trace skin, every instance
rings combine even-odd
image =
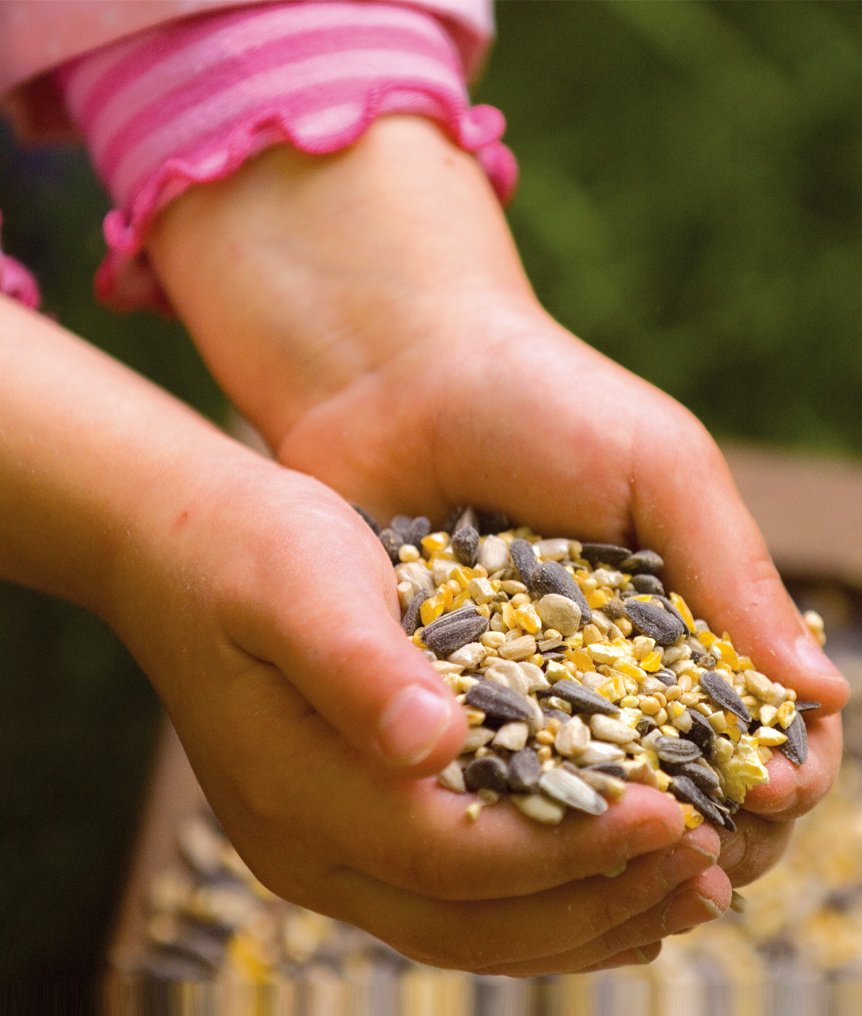
[[[477,164],[423,120],[389,116],[344,154],[312,159],[285,148],[271,150],[222,183],[192,188],[166,208],[151,233],[148,252],[166,291],[224,389],[270,444],[274,461],[246,449],[155,388],[40,317],[0,302],[0,536],[2,576],[81,602],[107,618],[134,653],[164,700],[204,790],[237,849],[264,884],[287,899],[360,925],[425,963],[517,976],[593,969],[653,959],[664,936],[715,918],[729,906],[731,884],[755,877],[779,857],[794,819],[821,798],[837,772],[845,684],[805,630],[708,434],[683,408],[565,332],[536,304],[499,209]],[[358,502],[382,519],[402,510],[440,518],[456,503],[499,509],[543,533],[653,546],[667,560],[667,582],[771,676],[824,705],[809,721],[812,757],[800,768],[776,756],[736,836],[719,835],[707,825],[686,833],[678,806],[664,794],[635,785],[600,818],[570,813],[558,828],[538,827],[504,803],[468,822],[463,801],[429,778],[459,751],[465,722],[432,667],[402,635],[391,563],[349,502]],[[692,511],[690,464],[711,483]]]

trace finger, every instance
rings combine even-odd
[[[719,865],[727,874],[733,886],[739,887],[749,884],[770,870],[781,858],[791,838],[794,825],[793,821],[781,822],[768,821],[741,810],[735,818],[736,828],[735,833],[720,832],[722,843]]]
[[[763,817],[779,821],[796,818],[807,812],[826,794],[837,775],[841,763],[842,743],[841,717],[836,715],[817,718],[818,714],[806,714],[805,719],[808,735],[808,759],[801,765],[793,764],[781,751],[774,751],[768,765],[769,783],[750,789],[745,800],[745,809]]]
[[[668,850],[638,858],[624,873],[611,880],[602,876],[568,883],[553,890],[524,897],[468,903],[433,900],[392,888],[354,872],[335,873],[343,909],[336,915],[354,923],[359,917],[369,931],[413,958],[434,965],[470,970],[496,970],[507,964],[522,963],[581,948],[621,924],[659,904],[674,887],[714,866],[716,838],[714,831],[702,827]],[[620,950],[619,946],[590,954],[590,962]]]
[[[662,947],[662,942],[655,942],[638,948],[627,950],[594,965],[585,967],[579,973],[591,973],[628,966],[646,965],[654,961],[660,954]]]
[[[674,800],[646,786],[630,785],[624,797],[599,818],[571,811],[559,826],[548,827],[529,820],[506,800],[483,810],[474,823],[464,813],[473,795],[457,795],[430,780],[407,780],[369,764],[315,713],[275,668],[258,665],[238,680],[210,694],[207,705],[206,744],[188,743],[186,748],[194,765],[200,757],[201,780],[210,800],[239,801],[234,807],[235,844],[263,883],[279,895],[291,896],[297,868],[306,862],[317,868],[347,866],[407,891],[442,899],[481,899],[531,894],[618,867],[642,853],[658,850],[675,843],[684,832],[682,813]],[[231,767],[224,777],[229,787],[214,786],[204,760],[229,744]],[[284,841],[292,843],[289,853],[279,847]]]
[[[245,651],[277,666],[289,678],[308,703],[357,750],[414,777],[438,772],[459,750],[467,730],[461,709],[430,663],[406,637],[400,625],[393,567],[378,540],[356,512],[321,485],[302,477],[285,493],[283,549],[270,562],[266,579],[271,591],[257,598],[268,607],[234,625],[232,635]]]
[[[691,426],[680,444],[676,466],[659,480],[649,468],[637,473],[635,518],[640,538],[665,556],[668,585],[682,593],[697,616],[704,617],[716,633],[729,632],[736,648],[773,680],[795,689],[799,698],[822,702],[821,714],[837,712],[850,696],[847,682],[823,652],[805,624],[776,571],[759,530],[741,500],[723,457],[710,438]],[[698,475],[709,476],[709,484],[692,505],[690,463],[697,462]],[[658,440],[657,434],[646,434],[639,441]]]
[[[730,905],[731,889],[726,875],[719,868],[710,868],[649,910],[627,921],[579,948],[525,962],[505,963],[476,973],[522,977],[565,974],[610,968],[628,962],[642,964],[654,959],[660,949],[660,939],[718,919]]]

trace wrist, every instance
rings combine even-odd
[[[305,410],[416,344],[437,339],[479,292],[503,302],[534,302],[498,202],[477,160],[451,144],[435,126],[417,117],[385,117],[376,122],[355,146],[331,156],[310,156],[287,147],[273,148],[225,180],[188,191],[166,208],[149,234],[149,253],[165,289],[227,393],[273,444]]]

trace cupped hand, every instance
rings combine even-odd
[[[410,956],[431,964],[515,975],[583,969],[623,955],[631,963],[649,958],[664,935],[714,917],[728,903],[728,880],[715,865],[720,841],[707,826],[684,834],[679,808],[665,796],[638,786],[600,820],[571,813],[558,828],[540,827],[508,806],[488,809],[474,822],[465,816],[466,801],[428,777],[458,751],[464,730],[459,708],[436,673],[400,628],[391,562],[359,514],[320,483],[249,454],[225,466],[214,462],[203,479],[190,470],[186,496],[174,505],[153,555],[132,554],[119,570],[124,586],[134,590],[113,622],[159,690],[206,795],[241,855],[264,885],[289,900],[364,927]],[[436,721],[411,726],[410,694]],[[601,874],[628,865],[621,875]]]
[[[219,382],[265,437],[281,464],[315,477],[384,520],[396,512],[427,514],[439,522],[455,504],[498,510],[542,533],[653,548],[665,558],[665,584],[683,595],[694,612],[751,657],[759,669],[822,707],[806,716],[811,734],[810,760],[796,767],[777,752],[770,763],[771,783],[750,793],[740,833],[724,839],[724,862],[740,884],[765,870],[780,855],[793,819],[820,799],[836,775],[841,744],[837,712],[847,699],[847,685],[813,640],[783,586],[757,528],[740,499],[721,454],[702,426],[679,404],[591,349],[548,317],[531,293],[496,201],[475,163],[424,121],[384,117],[354,148],[324,160],[277,148],[220,184],[191,190],[167,208],[151,237],[150,254],[167,291]],[[488,822],[509,821],[505,808],[488,814]]]

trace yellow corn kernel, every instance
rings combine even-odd
[[[591,609],[600,609],[606,605],[613,597],[612,591],[607,589],[597,588],[589,592],[586,596],[587,602]]]
[[[690,633],[695,634],[696,630],[693,616],[688,606],[682,597],[677,592],[671,592],[669,598],[682,617]]]
[[[600,693],[611,701],[617,703],[628,693],[625,687],[624,680],[621,675],[616,675],[598,689]]]
[[[641,661],[640,665],[645,672],[650,673],[654,673],[660,669],[662,665],[662,654],[654,650],[646,655]]]
[[[421,556],[418,548],[411,544],[403,544],[398,550],[398,554],[399,560],[403,563],[411,563],[419,560]]]
[[[759,746],[775,747],[783,743],[787,740],[787,735],[775,728],[762,726],[757,729],[753,735]]]
[[[729,665],[732,670],[738,670],[738,656],[732,644],[725,638],[715,641],[712,647],[712,652],[718,651],[723,662]]]
[[[466,600],[470,599],[469,594],[466,590],[460,590],[462,591],[454,596],[451,605],[451,609],[455,610],[461,607]]]
[[[524,603],[515,608],[514,613],[518,626],[526,632],[530,634],[535,635],[542,631],[542,621],[532,603]]]
[[[466,590],[473,576],[470,569],[460,565],[451,571],[449,582],[456,581],[462,590]]]
[[[569,649],[566,653],[567,658],[581,671],[586,672],[594,670],[594,664],[590,655],[585,649],[579,649]]]
[[[413,644],[422,649],[426,648],[425,644],[421,636],[421,632],[417,631],[411,636],[411,640]]]
[[[714,635],[710,630],[704,630],[706,631],[699,632],[696,637],[706,648],[710,648],[718,639],[718,636]]]
[[[420,608],[420,616],[423,626],[430,624],[439,617],[452,602],[452,592],[448,587],[444,586],[436,595],[424,601]]]
[[[726,733],[732,742],[736,743],[740,741],[741,731],[737,724],[737,717],[729,712],[725,712],[725,716],[727,723],[727,728]]]
[[[737,669],[740,671],[744,671],[754,669],[754,665],[751,659],[747,656],[738,656],[738,665]]]
[[[422,548],[428,556],[443,550],[448,546],[450,537],[445,531],[438,531],[427,535],[421,541]]]
[[[684,823],[687,828],[692,829],[696,828],[702,824],[704,820],[703,816],[690,804],[684,803],[680,805],[684,816]]]
[[[552,745],[555,740],[555,734],[549,730],[544,729],[539,731],[535,735],[535,741],[540,744],[545,745]]]
[[[635,696],[626,695],[619,703],[622,708],[637,708],[641,705],[639,699]]]
[[[515,614],[515,610],[509,602],[504,602],[501,606],[501,614],[504,622],[509,629],[519,627]]]
[[[667,710],[667,714],[670,720],[675,719],[686,712],[686,707],[678,701],[668,702]]]
[[[544,662],[544,659],[541,653],[536,653],[531,656],[525,661],[534,665],[541,668]]]
[[[661,769],[657,769],[655,773],[658,789],[662,791],[667,791],[670,785],[670,781],[671,777]]]
[[[468,726],[473,727],[482,726],[487,715],[481,710],[469,707],[463,708],[463,713],[468,723]]]
[[[786,700],[777,710],[777,719],[783,729],[787,729],[795,718],[796,714],[795,703],[790,700]]]
[[[619,659],[614,665],[616,670],[637,681],[642,681],[646,675],[644,670],[638,666],[625,659]]]

